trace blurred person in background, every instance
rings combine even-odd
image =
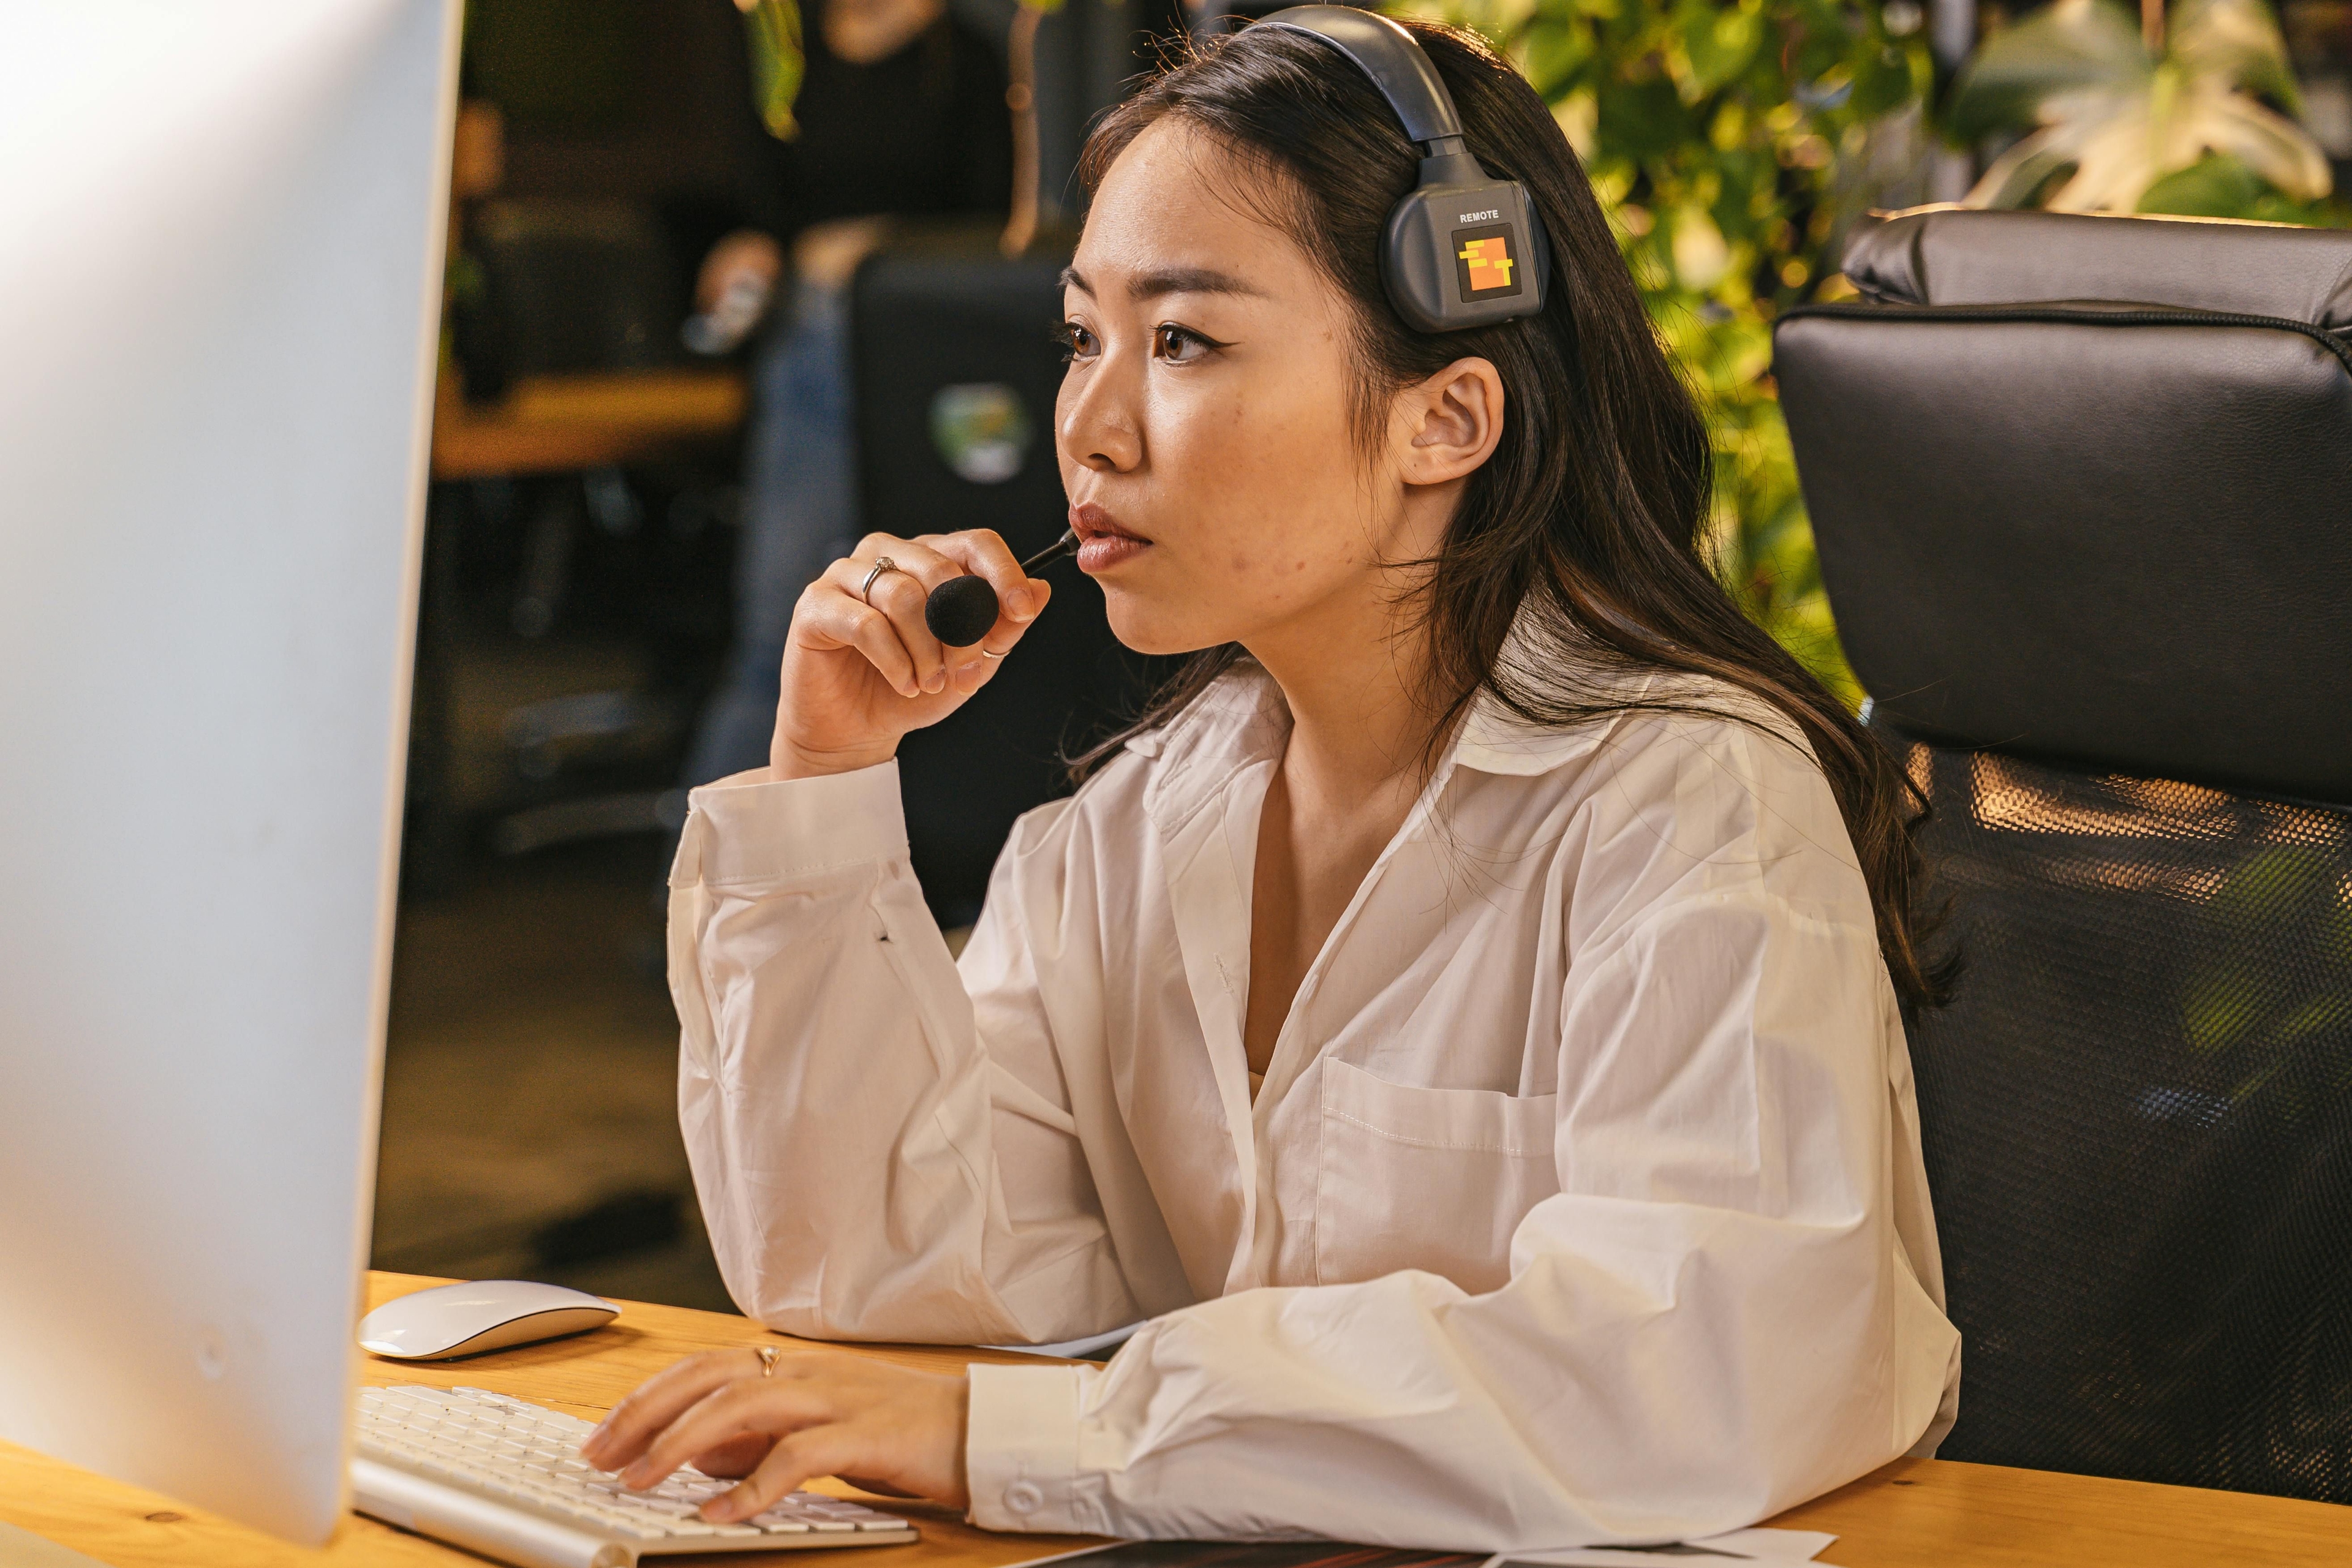
[[[773,106],[760,180],[744,203],[752,223],[717,242],[699,268],[695,308],[710,316],[726,300],[785,292],[755,359],[753,406],[746,454],[743,531],[738,557],[734,641],[719,687],[704,710],[687,764],[689,785],[766,763],[778,698],[779,670],[793,606],[803,588],[849,549],[858,532],[847,365],[848,288],[858,263],[883,239],[892,217],[1002,216],[1011,200],[1012,144],[1002,48],[937,0],[809,0],[802,76],[781,124]]]

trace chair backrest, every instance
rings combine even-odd
[[[1904,753],[1934,813],[1923,837],[1967,964],[1955,1004],[1916,1021],[1911,1044],[1953,1318],[1965,1335],[1960,1413],[1945,1457],[2352,1501],[2352,236],[2255,226],[1945,210],[1903,215],[1863,232],[1844,260],[1862,300],[1790,312],[1776,331],[1776,373],[1840,630],[1881,732]]]

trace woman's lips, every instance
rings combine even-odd
[[[1120,526],[1106,510],[1092,503],[1085,503],[1070,508],[1069,525],[1083,540],[1075,558],[1080,569],[1091,575],[1106,571],[1151,548],[1152,542]]]

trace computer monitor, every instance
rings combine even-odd
[[[343,1507],[354,1327],[366,1247],[456,60],[457,0],[0,0],[0,1436],[307,1543],[324,1540]]]

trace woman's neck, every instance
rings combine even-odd
[[[1427,641],[1415,618],[1407,584],[1383,582],[1377,591],[1318,606],[1245,645],[1283,690],[1294,724],[1283,764],[1294,795],[1330,809],[1348,810],[1404,793],[1416,794],[1433,721],[1426,700]]]

